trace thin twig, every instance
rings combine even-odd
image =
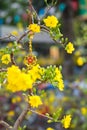
[[[51,35],[52,40],[57,44],[62,44],[61,41],[58,41],[53,38],[52,37]]]
[[[50,30],[50,29],[43,25],[40,25],[41,29],[46,29],[44,30],[48,31],[49,34]]]
[[[11,37],[11,33],[10,35],[2,37],[0,37],[0,40],[6,39]]]
[[[7,70],[8,69],[0,68],[0,72],[6,72]]]
[[[11,39],[11,37],[15,37],[15,38],[17,37],[11,34],[8,35],[3,37],[0,37],[0,40],[9,39],[7,38]]]
[[[53,5],[49,6],[48,6],[47,10],[43,17],[42,16],[41,21],[45,18],[49,11],[53,6]]]
[[[2,120],[0,121],[0,125],[4,126],[5,128],[9,130],[13,130],[12,126],[10,125],[6,122]]]
[[[21,43],[20,42],[28,33],[29,35],[30,30],[27,31],[23,34],[20,36],[18,40],[16,40],[17,43]]]
[[[56,1],[55,3],[55,0],[52,0],[52,1],[51,5],[48,5],[46,12],[42,18],[41,17],[41,21],[45,18],[51,8],[54,7],[57,1],[57,0]]]
[[[40,113],[31,109],[28,110],[36,114],[45,118],[47,118],[51,120],[53,120],[53,118],[51,117]]]
[[[12,51],[10,55],[11,59],[11,63],[14,65],[16,65],[14,58],[14,55]]]
[[[35,14],[38,21],[38,24],[40,24],[40,20],[41,22],[40,18],[37,13],[33,6],[31,1],[29,0],[29,4],[31,8],[31,11],[33,11]],[[33,12],[31,12],[31,13],[32,13]]]
[[[43,25],[40,25],[42,31],[45,32],[49,33],[49,34],[54,42],[58,44],[61,44],[61,41],[58,41],[54,39],[52,35],[50,35],[50,29]]]

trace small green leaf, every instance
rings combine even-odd
[[[59,69],[61,72],[62,70],[62,66],[60,64]]]

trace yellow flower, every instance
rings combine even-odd
[[[15,96],[17,97],[12,98],[12,103],[17,103],[21,101],[21,97],[19,96]]]
[[[49,127],[45,130],[55,130],[53,128]]]
[[[40,106],[38,105],[42,105],[42,102],[39,96],[35,95],[31,96],[29,96],[29,104],[34,108]]]
[[[57,18],[56,17],[52,15],[53,16],[48,16],[47,18],[43,20],[46,26],[51,28],[55,28],[57,26],[58,22]]]
[[[10,117],[13,117],[15,113],[12,109],[11,111],[10,111],[6,114]]]
[[[33,66],[33,68],[28,71],[29,75],[31,75],[31,77],[34,83],[37,79],[40,79],[42,74],[43,74],[43,70],[42,69],[39,65],[38,63],[37,65]]]
[[[62,79],[60,79],[58,85],[59,90],[62,91],[64,90],[64,83]]]
[[[64,127],[65,128],[69,128],[71,121],[71,115],[67,115],[63,117],[65,118],[62,119],[62,123]]]
[[[2,63],[7,64],[11,62],[10,54],[4,54],[1,59]]]
[[[81,112],[84,116],[85,115],[87,114],[87,108],[83,107],[81,108]]]
[[[84,58],[82,57],[78,57],[77,59],[77,63],[80,67],[81,66],[84,64]]]
[[[72,54],[72,53],[75,49],[72,43],[70,42],[66,45],[65,50],[68,52],[66,53]]]
[[[58,85],[57,85],[60,91],[63,91],[64,89],[64,83],[62,77],[63,79],[61,71],[60,71],[57,67],[55,71],[56,75],[54,78],[55,81],[58,82]]]
[[[40,31],[40,26],[36,24],[30,24],[28,27],[28,29],[34,32],[35,33],[39,33]]]
[[[26,91],[27,89],[31,89],[32,87],[33,82],[29,74],[27,74],[23,72],[21,72],[21,70],[16,66],[13,65],[7,69],[7,83],[8,81],[7,89],[13,92],[22,91]]]
[[[17,36],[19,35],[17,31],[15,30],[14,29],[11,33],[12,35]]]

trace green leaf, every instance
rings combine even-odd
[[[60,64],[59,69],[61,72],[62,70],[62,66]]]
[[[55,122],[57,122],[62,112],[62,109],[60,108],[54,113],[53,114],[53,118]]]

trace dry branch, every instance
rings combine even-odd
[[[12,126],[11,126],[6,122],[2,120],[0,121],[0,125],[4,126],[6,129],[10,130],[14,130]]]
[[[24,120],[24,116],[25,117],[27,113],[29,108],[29,104],[28,103],[25,107],[25,108],[20,115],[16,121],[13,128],[15,129],[13,130],[18,130],[18,128],[23,120]]]

